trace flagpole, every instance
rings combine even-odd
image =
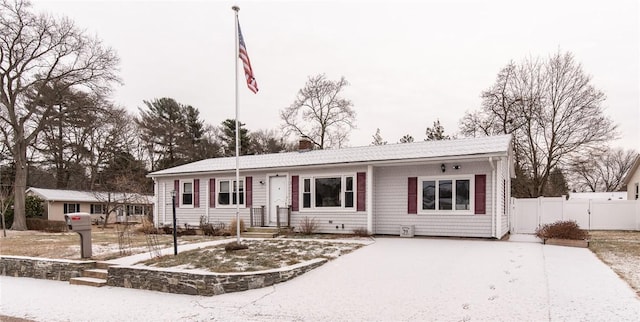
[[[236,165],[236,187],[235,191],[236,197],[236,225],[237,243],[240,244],[240,218],[239,214],[240,194],[239,158],[239,123],[238,119],[239,109],[239,101],[238,78],[239,43],[238,16],[239,7],[235,5],[231,8],[235,11],[235,50],[234,54],[235,66],[235,153],[236,157],[235,161]]]

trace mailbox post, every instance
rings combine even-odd
[[[92,254],[91,229],[91,216],[87,213],[72,213],[64,215],[65,220],[69,230],[76,232],[80,235],[81,243],[81,258],[91,258]]]

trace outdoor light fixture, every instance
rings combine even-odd
[[[446,167],[444,163],[442,165],[441,163],[441,168],[442,172],[445,172],[446,171]]]
[[[460,165],[455,165],[452,167],[456,170],[459,170],[460,169]]]
[[[172,199],[172,203],[173,223],[173,234],[174,252],[174,256],[178,254],[177,247],[177,235],[176,214],[176,191],[172,189],[171,193]]]

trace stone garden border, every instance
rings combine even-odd
[[[56,259],[41,258],[20,256],[8,256],[4,255],[0,257],[0,274],[4,276],[23,277],[63,281],[67,281],[72,278],[81,276],[82,272],[87,269],[95,268],[97,261],[85,260],[78,260]]]
[[[287,281],[305,273],[326,263],[327,259],[320,258],[281,268],[261,271],[234,273],[217,273],[200,271],[196,272],[166,268],[158,268],[142,266],[112,266],[108,268],[108,278],[107,285],[120,287],[151,290],[172,293],[209,296],[260,288]]]
[[[109,266],[108,271],[107,285],[111,286],[158,291],[172,293],[210,296],[265,287],[290,280],[326,263],[327,259],[319,258],[294,265],[276,269],[252,272],[232,273],[218,273],[137,266]],[[96,261],[87,261],[39,258],[18,256],[0,256],[0,274],[4,276],[23,277],[64,281],[68,281],[70,278],[82,276],[82,272],[87,269],[92,269],[96,267]]]

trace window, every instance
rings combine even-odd
[[[345,207],[348,208],[353,208],[354,206],[354,200],[353,177],[346,177],[345,180],[346,184],[345,191]]]
[[[219,181],[218,186],[218,205],[235,205],[237,204],[244,205],[244,180],[240,180],[239,191],[240,195],[240,199],[238,204],[236,193],[238,190],[238,186],[236,180],[223,180],[225,179]]]
[[[64,203],[63,208],[63,212],[64,214],[71,213],[80,212],[80,205],[77,203]]]
[[[103,214],[105,213],[104,208],[105,207],[101,204],[91,204],[90,207],[90,213],[93,214]]]
[[[303,188],[301,192],[303,209],[354,208],[354,176],[350,175],[348,176],[317,177],[303,178]]]
[[[441,179],[421,178],[419,187],[423,190],[419,194],[422,213],[434,213],[438,211],[465,213],[471,211],[472,182],[470,178],[459,178]]]
[[[188,206],[193,206],[193,181],[183,181],[182,184],[181,197],[181,201],[180,205],[190,207]]]
[[[311,179],[304,179],[303,182],[303,208],[311,208]]]
[[[640,195],[640,185],[639,183],[635,183],[635,200],[638,200]]]
[[[127,205],[126,207],[126,211],[128,215],[142,215],[144,212],[144,206],[140,205]]]

